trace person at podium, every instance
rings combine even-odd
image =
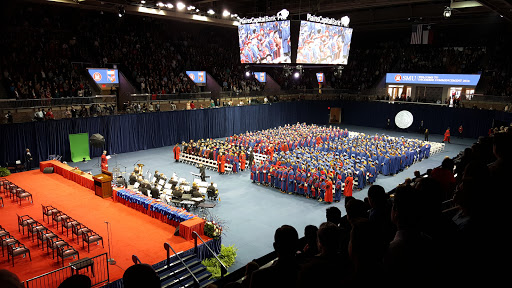
[[[106,155],[107,153],[107,151],[103,151],[103,153],[101,157],[101,169],[104,170],[108,170],[108,160]]]

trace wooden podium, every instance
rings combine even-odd
[[[112,188],[111,184],[112,178],[112,172],[106,171],[108,170],[102,170],[102,173],[97,175],[93,176],[95,189],[95,195],[99,196],[103,198],[107,198],[112,196]]]

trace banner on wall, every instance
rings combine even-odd
[[[481,75],[477,74],[432,74],[410,73],[386,73],[386,84],[412,84],[435,85],[456,85],[473,86],[477,86]]]
[[[186,71],[187,75],[194,83],[199,85],[201,86],[206,84],[206,72],[204,71]]]
[[[253,73],[256,79],[261,83],[266,83],[266,72],[255,72]]]
[[[316,73],[317,81],[319,83],[323,83],[324,81],[324,73]]]
[[[113,69],[91,68],[87,68],[90,75],[97,84],[119,84],[118,70],[117,69]]]

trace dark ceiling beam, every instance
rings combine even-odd
[[[500,15],[501,15],[507,20],[511,22],[512,22],[512,13],[511,8],[510,10],[511,5],[508,1],[504,1],[484,0],[479,0],[480,3],[489,9],[495,12]],[[508,6],[508,10],[506,6],[505,8],[499,7],[497,2],[499,2]]]

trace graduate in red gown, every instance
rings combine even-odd
[[[107,152],[108,151],[103,151],[103,153],[101,157],[101,169],[104,170],[108,170],[108,160],[106,156]]]
[[[443,142],[447,142],[450,143],[450,128],[449,126],[447,130],[446,128],[446,132],[444,132],[444,137]]]
[[[332,179],[329,175],[329,177],[327,177],[325,192],[324,201],[328,203],[332,203],[333,201],[333,186]]]
[[[242,151],[240,154],[240,158],[241,170],[243,171],[245,170],[246,160],[246,156],[244,152]]]
[[[221,165],[222,153],[218,153],[217,157],[216,161],[217,159],[218,170],[219,174],[223,173],[221,171]]]
[[[225,153],[223,153],[220,160],[220,172],[222,175],[225,171],[226,156]]]
[[[174,157],[174,158],[176,162],[179,161],[180,152],[180,148],[176,143],[173,149]]]
[[[445,131],[444,136],[443,142],[447,142],[450,143],[450,128],[449,128]]]
[[[345,197],[352,196],[353,180],[353,178],[352,173],[349,173],[349,176],[346,178],[345,183],[344,191],[343,193]]]

